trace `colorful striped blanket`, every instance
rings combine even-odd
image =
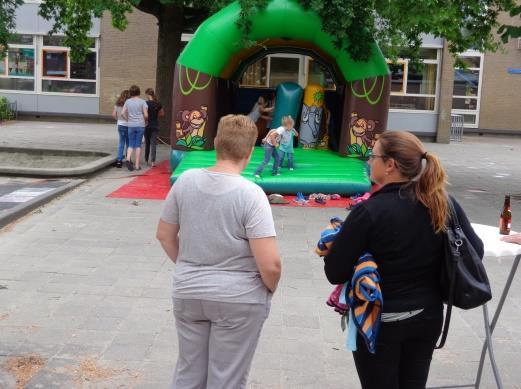
[[[380,276],[377,270],[377,265],[372,255],[368,253],[364,253],[360,258],[355,266],[354,273],[351,281],[348,286],[348,292],[347,303],[351,309],[350,319],[354,319],[354,323],[365,342],[369,352],[375,353],[376,341],[381,320],[381,315],[383,307],[383,299],[379,283]]]
[[[330,223],[322,233],[315,249],[315,251],[319,256],[323,256],[327,255],[332,244],[337,234],[340,230],[344,222],[338,217],[334,217],[330,219]]]
[[[371,254],[365,253],[359,259],[356,264],[351,282],[336,286],[326,302],[345,318],[349,312],[349,330],[347,344],[349,349],[356,350],[356,329],[364,340],[369,351],[374,354],[383,305],[383,299],[379,284],[380,278],[375,261]],[[332,244],[343,223],[337,216],[330,220],[329,226],[322,233],[315,250],[318,255],[323,256],[327,255]]]

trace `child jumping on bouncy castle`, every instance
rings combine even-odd
[[[258,180],[266,165],[267,165],[272,157],[273,155],[274,161],[272,171],[273,176],[280,175],[279,170],[280,162],[279,157],[279,153],[277,149],[279,146],[281,137],[285,131],[288,116],[284,116],[282,119],[283,126],[270,130],[266,136],[262,141],[264,149],[264,160],[255,171],[254,176]],[[289,127],[292,128],[293,124]]]
[[[294,168],[294,162],[293,153],[294,155],[293,140],[294,136],[298,137],[299,133],[294,129],[294,121],[292,117],[288,115],[283,118],[282,122],[283,126],[279,127],[284,129],[284,131],[281,135],[279,150],[279,156],[280,162],[279,167],[283,167],[282,166],[285,156],[287,156],[288,162],[288,168],[291,172]]]

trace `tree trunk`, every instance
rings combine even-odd
[[[161,10],[158,16],[158,35],[157,58],[156,81],[156,93],[159,100],[164,107],[165,115],[160,121],[160,129],[159,136],[169,138],[170,134],[172,119],[172,96],[174,81],[174,76],[175,64],[180,52],[181,44],[181,37],[184,25],[183,6],[167,5],[161,5]]]

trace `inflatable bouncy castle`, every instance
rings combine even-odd
[[[215,160],[213,144],[219,118],[230,113],[246,113],[263,91],[241,88],[239,81],[248,66],[269,54],[280,53],[295,53],[309,56],[326,68],[334,79],[336,90],[325,90],[320,84],[299,85],[293,82],[281,82],[275,89],[275,106],[270,128],[279,127],[283,116],[290,115],[296,120],[296,128],[300,135],[295,152],[295,170],[291,172],[282,171],[280,176],[266,176],[256,182],[266,191],[282,193],[313,192],[349,194],[366,192],[370,187],[365,161],[379,135],[386,129],[389,104],[390,78],[386,61],[377,45],[373,41],[367,62],[355,62],[345,50],[337,49],[333,37],[322,30],[322,21],[318,15],[305,9],[294,0],[269,0],[267,6],[252,17],[252,30],[249,38],[257,43],[246,48],[241,31],[236,25],[241,9],[236,1],[209,18],[201,25],[176,62],[173,104],[173,121],[171,137],[172,155],[172,183],[186,169],[211,165]],[[260,147],[255,150],[250,164],[243,174],[253,181],[253,171],[263,158],[263,151]]]

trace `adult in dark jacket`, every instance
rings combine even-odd
[[[163,117],[165,113],[161,103],[157,99],[154,91],[152,88],[148,88],[145,92],[147,98],[146,102],[148,109],[148,122],[145,128],[145,161],[148,165],[155,166],[156,158],[157,139],[159,130],[159,117]]]
[[[438,157],[427,152],[418,138],[407,132],[386,132],[380,136],[370,157],[371,179],[383,187],[370,198],[355,207],[348,216],[329,253],[325,258],[325,273],[330,283],[339,284],[351,280],[355,263],[364,252],[372,253],[377,263],[383,299],[382,320],[374,354],[369,353],[361,336],[357,336],[357,351],[352,352],[363,389],[410,389],[425,388],[434,347],[441,331],[443,319],[443,309],[439,281],[440,268],[443,255],[445,225],[448,212],[447,195],[445,190],[446,175]],[[479,254],[483,256],[483,244],[472,228],[462,208],[454,201],[459,220],[466,235]]]

